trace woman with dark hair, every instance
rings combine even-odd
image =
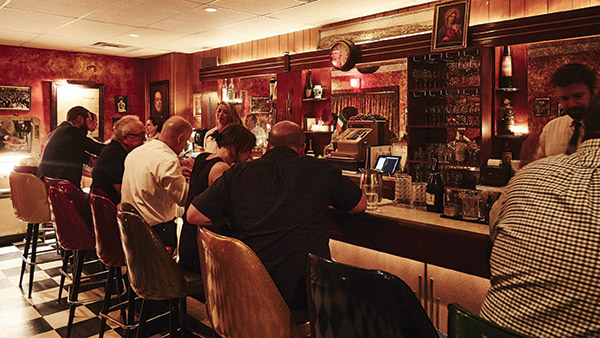
[[[188,194],[185,206],[186,215],[193,198],[201,193],[220,177],[222,173],[236,163],[247,162],[252,158],[251,152],[256,143],[256,139],[254,135],[241,124],[230,124],[221,132],[215,131],[213,136],[218,146],[217,152],[213,154],[209,153],[203,153],[197,156],[195,160],[190,179]],[[180,264],[183,268],[191,272],[200,273],[200,266],[196,238],[197,226],[187,222],[187,216],[183,217],[184,223],[181,233],[179,250]]]
[[[222,102],[217,105],[216,114],[216,126],[208,131],[205,136],[204,141],[204,148],[205,152],[216,153],[218,149],[217,143],[213,135],[216,131],[221,132],[230,124],[237,124],[242,125],[242,121],[237,110],[234,105],[228,102]]]
[[[157,139],[158,139],[159,136],[162,129],[162,120],[160,117],[156,116],[152,115],[154,116],[150,116],[146,122],[145,128],[146,134],[146,140]]]

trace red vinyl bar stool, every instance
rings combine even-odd
[[[24,249],[22,257],[23,260],[20,274],[19,287],[22,287],[22,283],[26,266],[30,266],[28,294],[28,298],[31,298],[36,262],[38,254],[45,253],[54,250],[46,250],[42,252],[37,251],[38,238],[40,233],[53,232],[51,213],[46,189],[44,184],[38,177],[34,175],[36,167],[29,167],[25,168],[16,166],[10,174],[9,179],[13,209],[17,219],[28,223],[27,232]]]
[[[136,212],[134,207],[127,203],[120,203],[118,214],[119,226],[127,268],[127,272],[132,289],[143,299],[138,329],[137,337],[143,337],[147,309],[145,305],[148,300],[168,300],[170,308],[169,317],[169,327],[170,337],[186,337],[186,296],[202,294],[203,289],[201,276],[192,273],[186,272],[173,260],[161,241],[142,217]]]
[[[96,252],[99,258],[109,269],[109,273],[105,289],[105,296],[103,306],[99,315],[101,318],[101,324],[99,338],[103,337],[106,326],[106,319],[110,320],[118,325],[127,331],[127,337],[131,336],[132,330],[136,328],[134,324],[135,302],[135,294],[131,289],[126,275],[122,277],[121,268],[126,266],[125,258],[122,247],[117,219],[117,209],[113,202],[107,198],[105,193],[99,189],[92,189],[89,198],[93,218],[96,242]],[[117,283],[117,292],[120,296],[123,295],[123,281],[127,290],[128,298],[128,302],[121,302],[111,307],[110,303],[112,295],[114,278]],[[121,308],[121,320],[112,317],[108,314],[116,308]],[[128,318],[125,314],[124,307],[128,305]]]
[[[67,302],[70,306],[68,322],[67,337],[71,335],[76,306],[89,302],[101,300],[101,298],[78,300],[79,292],[82,280],[82,272],[84,264],[84,260],[86,252],[95,250],[95,237],[93,232],[84,222],[80,213],[76,207],[86,200],[83,194],[75,185],[68,181],[60,181],[54,183],[49,187],[48,192],[54,216],[56,229],[58,240],[64,250],[72,251],[74,255],[73,262],[74,266],[72,276],[73,282],[69,290],[69,296]],[[65,273],[61,277],[60,293],[64,285]],[[95,275],[91,275],[87,277],[90,278]]]

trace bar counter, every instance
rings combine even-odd
[[[331,209],[331,219],[328,230],[330,238],[343,242],[391,254],[485,278],[490,278],[489,259],[491,248],[491,242],[489,236],[489,229],[487,225],[445,218],[441,218],[440,214],[419,210],[393,206],[390,200],[384,200],[378,211],[351,215]]]

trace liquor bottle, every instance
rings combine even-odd
[[[270,100],[274,100],[275,99],[275,95],[276,81],[274,77],[271,77],[270,81],[269,82],[269,94]]]
[[[311,70],[308,71],[307,79],[305,87],[305,98],[310,98],[314,97],[314,93],[313,90],[314,86],[312,81]]]
[[[223,85],[222,84],[221,95],[222,101],[227,101],[228,96],[227,79],[225,79]]]
[[[426,210],[439,213],[443,212],[443,207],[444,185],[441,176],[439,168],[439,164],[437,154],[434,154],[432,158],[432,169],[426,189]]]
[[[308,145],[308,149],[306,151],[306,156],[311,157],[315,157],[315,154],[312,148],[312,139],[309,139]]]
[[[489,223],[490,215],[490,213],[493,203],[491,196],[491,194],[488,194],[488,195],[484,209],[484,218],[486,223]]]
[[[512,88],[513,86],[512,64],[510,48],[509,46],[504,46],[502,58],[501,63],[501,68],[499,82],[499,88]]]
[[[234,86],[233,82],[233,78],[231,78],[230,81],[228,88],[228,101],[233,101],[235,98]]]

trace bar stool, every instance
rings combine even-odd
[[[28,298],[31,298],[36,262],[38,254],[45,253],[54,250],[37,251],[38,238],[40,233],[53,232],[51,213],[46,189],[44,184],[38,177],[31,173],[35,167],[31,167],[25,168],[16,166],[10,174],[9,179],[13,209],[17,219],[28,223],[25,245],[22,257],[23,260],[20,274],[19,287],[22,287],[22,282],[26,266],[30,267],[28,294]],[[31,247],[31,253],[28,251]]]
[[[131,289],[126,275],[122,277],[121,268],[126,266],[125,258],[122,247],[117,219],[117,209],[111,200],[107,198],[105,193],[99,189],[92,189],[89,198],[93,217],[96,243],[96,253],[103,264],[110,268],[105,289],[105,296],[103,306],[99,315],[101,318],[101,324],[99,337],[102,338],[106,327],[106,319],[110,320],[118,325],[127,331],[127,336],[131,336],[131,330],[137,328],[133,324],[134,320],[135,304],[135,294]],[[124,294],[122,286],[124,281],[127,290],[128,298],[127,304],[122,302],[111,307],[110,303],[112,295],[113,285],[113,279],[116,279],[119,298]],[[108,314],[116,308],[120,308],[121,312],[122,320],[115,319]],[[128,317],[125,316],[124,307],[128,305]]]
[[[85,198],[80,190],[69,181],[61,181],[52,184],[49,188],[48,192],[55,220],[56,229],[59,242],[64,250],[72,251],[74,255],[73,262],[74,266],[72,275],[73,283],[69,291],[69,296],[67,302],[70,306],[68,322],[67,337],[71,335],[72,327],[76,306],[89,302],[100,300],[104,298],[98,298],[82,300],[78,300],[79,292],[82,280],[82,273],[84,262],[86,252],[91,251],[95,249],[95,241],[94,234],[87,226],[75,206]],[[65,274],[62,274],[59,295],[64,285]],[[86,280],[96,275],[87,276]],[[79,197],[77,192],[82,195]],[[63,268],[65,265],[63,261]]]
[[[150,227],[140,215],[130,210],[136,210],[127,203],[120,203],[118,209],[119,226],[129,279],[132,289],[143,299],[137,335],[140,338],[143,334],[147,310],[146,301],[151,300],[169,300],[169,331],[171,337],[185,336],[186,328],[186,296],[202,293],[202,279],[199,275],[187,272],[180,268],[167,251],[163,244]]]

